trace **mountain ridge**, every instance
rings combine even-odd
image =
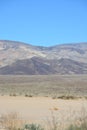
[[[35,46],[27,43],[14,41],[6,40],[0,40],[0,74],[11,74],[16,75],[20,74],[29,75],[34,75],[41,74],[39,75],[52,74],[87,74],[87,44],[86,42],[70,44],[60,44],[48,47],[39,46]]]

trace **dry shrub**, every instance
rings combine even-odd
[[[46,124],[46,130],[61,130],[61,125],[58,121],[58,118],[56,114],[57,114],[55,110],[51,110],[51,115],[48,119],[47,117]]]
[[[51,115],[47,120],[46,124],[47,130],[87,130],[87,110],[85,106],[83,105],[85,104],[82,104],[82,108],[79,110],[74,111],[76,110],[71,110],[69,107],[69,115],[66,115],[66,112],[65,114],[63,113],[57,113],[56,107],[55,109],[51,109]],[[61,118],[60,116],[61,114]]]
[[[57,97],[60,99],[69,100],[77,99],[79,98],[71,95],[64,95],[62,96]]]
[[[24,130],[43,130],[45,129],[40,126],[42,125],[32,124],[26,124],[23,129]]]

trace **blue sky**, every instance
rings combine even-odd
[[[87,0],[0,0],[0,39],[12,40],[25,42],[28,43],[35,45],[49,46],[64,43],[84,42],[87,42]]]

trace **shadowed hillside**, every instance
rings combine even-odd
[[[29,44],[25,44],[25,43],[11,41],[1,40],[0,43],[0,74],[10,74],[21,75],[19,74],[26,75],[40,75],[59,74],[87,74],[87,43],[69,44],[58,45],[50,47],[33,46]]]

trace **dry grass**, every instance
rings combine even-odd
[[[0,120],[0,124],[1,128],[8,130],[17,130],[23,127],[23,120],[19,118],[21,117],[17,114],[19,113],[8,113],[10,114],[5,114],[1,115]]]
[[[50,119],[49,119],[45,122],[45,126],[43,128],[41,124],[40,125],[36,124],[31,124],[27,122],[27,124],[20,118],[19,114],[15,113],[12,113],[1,115],[0,120],[0,125],[3,129],[8,130],[87,130],[87,112],[84,107],[83,107],[81,111],[80,112],[80,117],[76,118],[78,117],[75,115],[75,119],[71,122],[71,121],[67,123],[66,121],[65,123],[63,119],[62,122],[59,122],[57,112],[56,114],[55,110],[53,110],[51,111],[51,115]],[[73,120],[71,119],[72,117],[72,115],[69,119],[67,117],[67,121],[69,120]],[[73,114],[77,114],[75,113],[70,113]]]
[[[85,106],[83,106],[80,112],[74,112],[74,111],[70,113],[69,119],[66,114],[66,118],[61,112],[62,117],[62,121],[60,122],[59,118],[56,111],[54,110],[56,109],[52,110],[51,111],[51,116],[47,121],[47,128],[45,129],[50,130],[87,130],[87,110],[83,107]],[[65,121],[64,118],[68,119]],[[78,115],[80,116],[77,116]]]

